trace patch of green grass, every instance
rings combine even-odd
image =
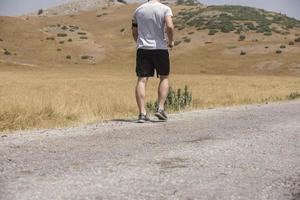
[[[296,92],[292,92],[290,95],[289,94],[287,98],[290,100],[292,100],[300,98],[300,93]]]
[[[183,89],[179,88],[177,90],[172,88],[172,87],[169,88],[169,92],[166,100],[165,105],[166,110],[171,111],[179,111],[184,109],[191,105],[192,101],[192,93],[193,92],[189,91],[188,86],[185,86]],[[147,110],[150,113],[152,113],[156,111],[158,105],[157,101],[153,102],[151,101],[146,104]]]

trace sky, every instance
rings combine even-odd
[[[199,1],[207,5],[222,4],[243,5],[261,8],[272,11],[280,12],[288,15],[288,16],[296,18],[300,20],[300,0],[201,0]],[[0,0],[0,15],[12,16],[24,14],[36,11],[41,8],[44,9],[57,5],[68,2],[73,0]],[[128,0],[128,2],[137,1],[139,0]],[[145,2],[147,0],[141,0],[141,2]]]

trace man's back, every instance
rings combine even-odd
[[[138,8],[136,10],[133,17],[133,23],[136,23],[138,26],[138,34],[137,47],[141,49],[168,49],[167,44],[165,37],[164,31],[165,25],[165,16],[172,16],[172,12],[169,7],[160,3],[156,1],[151,1],[146,3],[145,3]]]

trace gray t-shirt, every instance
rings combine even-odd
[[[165,16],[173,16],[171,9],[167,6],[159,2],[155,1],[150,1],[139,6],[134,13],[132,21],[133,24],[137,24],[138,31],[137,48],[144,49],[168,49],[167,42],[165,36]]]

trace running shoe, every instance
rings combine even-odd
[[[140,114],[138,117],[138,123],[143,123],[151,121],[150,120],[150,119],[147,115],[143,114]]]
[[[165,111],[161,109],[157,109],[156,114],[155,112],[155,116],[160,120],[164,120],[165,122],[168,118],[167,115]]]

